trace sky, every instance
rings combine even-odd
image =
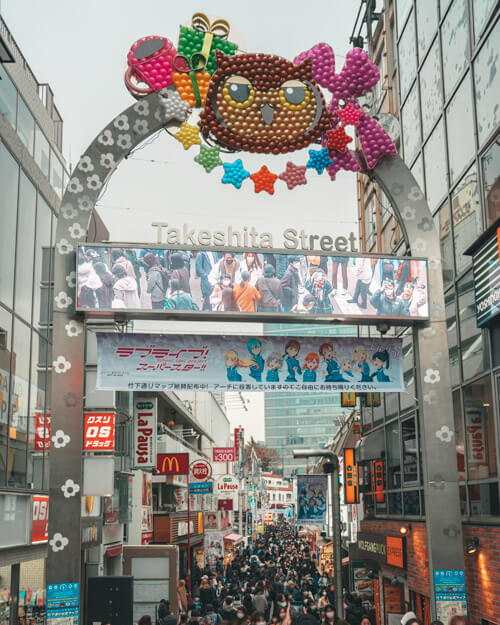
[[[188,24],[192,14],[196,11],[224,18],[232,24],[234,38],[248,51],[275,54],[291,59],[323,40],[334,48],[338,72],[350,47],[349,40],[359,6],[359,1],[331,0],[253,0],[249,2],[152,0],[140,3],[130,0],[1,0],[2,16],[40,83],[49,82],[55,95],[55,102],[64,121],[64,156],[73,167],[88,145],[108,122],[134,101],[123,83],[127,51],[136,40],[148,35],[162,35],[176,43],[180,24]],[[166,133],[161,133],[155,141],[122,163],[111,179],[98,205],[100,213],[110,231],[110,240],[118,241],[156,242],[156,230],[150,225],[155,221],[167,222],[172,227],[216,230],[231,225],[237,229],[254,226],[259,232],[271,231],[276,247],[282,247],[282,233],[285,228],[304,229],[308,234],[347,235],[352,231],[357,232],[355,175],[351,173],[339,173],[335,182],[311,171],[308,184],[289,192],[281,183],[274,196],[262,193],[256,195],[249,184],[238,191],[230,185],[222,185],[217,170],[209,174],[193,162],[195,148],[187,151]],[[249,397],[248,411],[238,411],[230,416],[236,426],[240,421],[256,439],[264,439],[263,394]],[[307,151],[300,151],[287,156],[243,155],[245,168],[256,172],[265,163],[272,172],[280,173],[289,159],[299,165],[307,163]]]

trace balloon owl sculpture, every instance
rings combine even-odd
[[[373,88],[379,79],[378,69],[363,50],[355,49],[348,52],[345,64],[339,73],[335,73],[335,58],[332,48],[323,42],[296,57],[293,62],[274,55],[238,53],[236,44],[229,41],[230,25],[224,20],[210,21],[203,13],[193,15],[191,27],[182,27],[177,49],[164,37],[146,37],[133,44],[128,56],[128,67],[125,78],[128,89],[138,99],[154,91],[164,92],[170,99],[176,98],[184,107],[186,117],[175,136],[187,150],[198,144],[201,150],[193,159],[208,172],[223,166],[224,172],[221,181],[239,189],[247,178],[253,181],[256,192],[265,191],[273,195],[276,180],[281,179],[289,189],[308,183],[305,173],[312,168],[320,175],[326,170],[333,181],[340,169],[355,171],[372,169],[381,157],[396,154],[393,143],[383,128],[359,104],[358,99]],[[308,149],[309,158],[304,166],[288,162],[284,172],[275,175],[264,165],[253,174],[245,169],[241,159],[232,162],[222,162],[220,153],[240,151],[263,154],[286,154],[316,144],[317,149]],[[197,122],[188,123],[189,112],[200,108]],[[331,93],[331,101],[326,105],[323,90]],[[347,149],[349,142],[356,146],[354,150]],[[350,135],[345,129],[350,126]]]

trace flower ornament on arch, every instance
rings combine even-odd
[[[71,238],[76,239],[82,239],[86,234],[86,230],[77,222],[76,222],[69,226],[68,230],[71,237]]]
[[[71,437],[62,430],[57,430],[51,438],[55,448],[57,449],[66,447],[69,443],[71,441]]]
[[[426,370],[424,378],[424,382],[430,384],[434,384],[440,381],[440,374],[439,370],[435,370],[430,368]]]
[[[80,490],[80,486],[71,479],[67,479],[61,487],[61,491],[63,492],[65,498],[70,498],[75,496]]]
[[[64,255],[68,254],[72,252],[74,248],[72,244],[71,244],[67,239],[63,238],[57,243],[56,244],[56,248],[58,252],[60,255]]]
[[[66,335],[71,338],[76,337],[83,333],[83,325],[72,319],[65,325]]]
[[[57,359],[53,361],[52,366],[53,364],[53,370],[58,374],[63,374],[67,372],[71,367],[71,362],[65,359],[65,357],[61,355],[57,357]]]
[[[452,441],[454,434],[453,430],[452,430],[447,426],[443,426],[438,430],[436,431],[435,436],[442,442],[449,443]]]
[[[49,540],[49,544],[53,552],[63,551],[69,543],[69,539],[64,536],[58,532],[53,535],[53,537]]]
[[[75,288],[76,286],[76,271],[71,271],[65,278],[67,284],[69,288]]]
[[[64,291],[60,291],[54,298],[54,300],[58,308],[63,309],[67,309],[73,303],[73,299]]]

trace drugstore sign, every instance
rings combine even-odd
[[[476,320],[478,327],[486,326],[496,317],[500,311],[500,247],[499,243],[500,237],[500,227],[498,227],[493,235],[473,255],[473,267],[475,299]]]

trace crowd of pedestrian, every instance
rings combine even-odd
[[[181,580],[178,589],[179,616],[170,613],[168,602],[161,600],[156,620],[156,625],[377,625],[374,606],[355,594],[344,593],[343,606],[336,605],[335,585],[333,578],[321,573],[318,568],[315,556],[306,540],[297,536],[291,526],[284,523],[279,525],[266,527],[265,534],[258,537],[252,547],[245,547],[236,554],[228,565],[224,565],[222,558],[217,559],[214,568],[195,566],[192,577],[192,597],[188,596],[185,582]],[[401,620],[401,625],[422,625],[413,612],[408,612]],[[155,625],[151,616],[144,616],[137,625]],[[466,625],[466,620],[461,616],[447,625]],[[443,625],[438,620],[431,625]]]
[[[389,316],[411,316],[424,314],[427,301],[425,286],[425,270],[420,262],[403,259],[353,258],[309,255],[267,254],[227,252],[94,247],[80,248],[78,271],[78,304],[80,308],[104,308],[202,310],[251,313],[256,312],[330,314],[335,311],[335,298],[337,294],[344,298],[344,305],[356,305],[360,312]],[[141,285],[145,285],[146,297],[141,292]]]

